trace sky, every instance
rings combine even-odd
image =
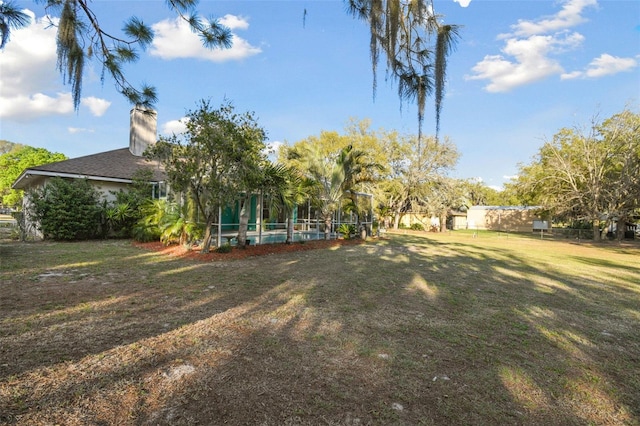
[[[371,130],[397,131],[406,135],[418,133],[417,108],[398,99],[396,85],[384,78],[384,60],[379,66],[377,91],[373,97],[368,25],[348,15],[343,0],[201,0],[198,9],[204,17],[215,17],[233,31],[233,46],[226,50],[208,50],[181,24],[161,0],[94,0],[91,4],[103,28],[117,34],[128,16],[136,16],[154,28],[154,44],[140,55],[139,61],[126,67],[127,77],[136,87],[145,82],[158,88],[158,134],[167,136],[180,131],[180,120],[202,100],[209,100],[214,107],[229,99],[238,112],[253,111],[260,126],[266,130],[271,145],[290,144],[325,131],[343,132],[351,119],[370,121]],[[434,0],[435,9],[445,23],[461,25],[461,39],[449,60],[446,94],[441,115],[441,134],[455,144],[461,156],[451,176],[464,179],[477,179],[498,190],[518,173],[518,164],[529,164],[542,145],[561,129],[588,126],[594,118],[601,120],[627,109],[640,112],[640,2],[636,0]],[[55,16],[46,17],[41,2],[13,1],[33,17],[30,26],[14,32],[0,56],[0,139],[46,149],[73,158],[128,146],[130,105],[116,90],[108,75],[102,82],[100,64],[90,63],[85,68],[80,109],[74,112],[70,87],[56,69]],[[435,128],[432,99],[427,101],[423,133],[433,135]]]

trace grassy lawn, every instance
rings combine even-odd
[[[424,235],[391,235],[356,246],[269,255],[244,260],[199,262],[134,248],[129,241],[66,243],[5,243],[0,245],[0,424],[69,425],[191,425],[195,424],[328,425],[400,424],[405,425],[572,425],[640,425],[640,244],[607,242],[597,245],[508,235],[453,233]]]

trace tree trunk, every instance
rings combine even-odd
[[[445,232],[447,231],[446,224],[447,216],[447,212],[444,212],[440,214],[439,219],[440,228],[440,232]]]
[[[356,219],[356,229],[360,229],[360,219],[358,202],[357,198],[357,194],[356,194],[352,191],[351,190],[350,195],[350,196],[352,203],[354,207]]]
[[[331,213],[324,215],[324,225],[325,223],[324,236],[325,240],[330,240],[332,223],[332,215]]]
[[[249,208],[247,208],[247,204],[250,204],[250,195],[246,195],[240,200],[240,204],[239,226],[237,240],[237,246],[240,248],[245,248],[248,227],[248,223],[250,214]]]
[[[599,222],[598,220],[594,220],[592,225],[593,233],[593,240],[597,242],[597,241],[601,241],[601,234],[599,226]]]
[[[626,217],[621,217],[617,220],[616,227],[616,237],[618,241],[622,241],[623,240],[625,236],[626,226],[626,221],[627,223]]]
[[[396,230],[399,228],[400,218],[401,220],[401,215],[400,213],[396,213],[394,217],[394,228],[392,228]]]
[[[289,214],[288,213],[286,222],[287,222],[286,240],[285,243],[290,245],[293,241],[294,226],[292,216],[293,215]]]
[[[210,249],[211,241],[212,234],[211,236],[211,228],[213,221],[214,217],[208,217],[206,223],[205,227],[205,231],[201,253],[204,254],[209,253]]]

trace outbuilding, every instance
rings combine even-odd
[[[543,226],[549,229],[549,224],[540,217],[541,206],[471,206],[467,212],[467,225],[468,229],[481,230],[487,230],[511,232],[530,232],[534,230],[534,223],[537,227],[539,231]]]

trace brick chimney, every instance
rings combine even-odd
[[[147,147],[156,143],[157,121],[157,115],[156,111],[139,106],[135,106],[130,113],[130,140],[129,151],[135,156],[142,156]]]

